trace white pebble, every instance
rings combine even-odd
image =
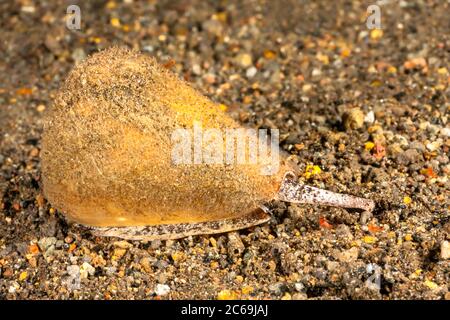
[[[144,46],[143,49],[142,47],[143,51],[149,52],[153,52],[154,50],[153,46],[149,45]]]
[[[35,13],[36,9],[34,6],[30,5],[26,5],[21,7],[21,11],[27,13]]]
[[[442,143],[442,141],[440,141],[439,139],[437,140],[427,144],[426,147],[430,152],[431,152],[435,151],[439,149]]]
[[[442,241],[441,244],[441,259],[450,259],[450,242],[448,241]]]
[[[193,73],[196,75],[200,75],[202,73],[201,68],[199,64],[194,64],[192,68]]]
[[[375,115],[373,111],[369,111],[366,115],[364,119],[364,122],[367,123],[374,123],[375,119]]]
[[[95,268],[88,263],[86,262],[84,262],[80,268],[79,271],[80,271],[80,275],[82,279],[86,279],[90,274],[91,276],[95,274]]]
[[[256,68],[252,66],[253,67],[248,68],[246,71],[246,77],[248,78],[252,78],[256,75],[257,71],[257,69]]]
[[[162,284],[157,284],[155,288],[155,294],[159,296],[163,296],[168,294],[170,291],[170,287],[168,285]]]
[[[303,292],[305,289],[305,285],[304,287],[303,283],[297,282],[299,283],[295,283],[295,290],[298,292]]]
[[[67,267],[67,272],[71,277],[75,277],[79,275],[80,271],[80,268],[76,265],[72,265]]]
[[[444,129],[443,127],[440,131],[440,134],[441,136],[450,137],[450,128],[446,127]]]
[[[322,73],[320,69],[316,68],[315,67],[312,71],[312,75],[313,77],[316,76],[320,76]]]
[[[365,38],[368,37],[369,34],[368,31],[361,31],[358,36],[358,37],[360,40]]]
[[[430,124],[428,121],[422,121],[424,122],[420,122],[419,125],[419,129],[422,130],[426,130],[427,128]]]

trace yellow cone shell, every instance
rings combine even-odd
[[[74,68],[58,92],[53,106],[47,115],[42,142],[42,175],[45,196],[55,208],[66,214],[73,221],[92,226],[121,226],[150,225],[212,221],[238,217],[273,197],[278,189],[281,174],[270,176],[261,175],[259,165],[226,165],[222,164],[174,165],[171,158],[172,145],[171,134],[176,128],[192,128],[194,121],[202,123],[203,128],[235,128],[240,126],[222,111],[220,107],[196,91],[169,71],[157,64],[153,58],[125,49],[114,48],[95,54]]]

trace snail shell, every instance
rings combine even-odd
[[[205,128],[230,129],[240,126],[215,104],[165,68],[161,66],[152,58],[126,49],[112,48],[93,55],[75,67],[57,93],[54,103],[46,118],[42,143],[42,174],[44,193],[51,204],[74,222],[93,227],[106,227],[110,231],[122,227],[139,227],[142,232],[146,226],[189,225],[196,228],[195,232],[184,232],[179,228],[161,228],[153,237],[171,238],[164,233],[189,234],[217,232],[239,228],[235,221],[255,212],[262,203],[273,198],[277,192],[282,176],[282,169],[278,174],[267,176],[261,174],[259,165],[240,164],[174,165],[171,157],[172,149],[171,133],[178,128],[192,128],[197,121]],[[259,216],[255,221],[244,226],[259,223],[268,217]],[[221,222],[220,226],[210,227],[213,222]],[[201,228],[204,222],[210,222],[209,227]]]

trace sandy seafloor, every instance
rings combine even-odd
[[[0,7],[0,299],[321,299],[449,299],[450,255],[449,187],[450,29],[448,1],[384,1],[381,7],[382,30],[368,30],[365,19],[369,1],[79,1],[82,14],[80,31],[67,30],[64,18],[68,3],[64,1],[2,1]],[[72,225],[43,198],[40,179],[40,153],[43,115],[51,107],[53,94],[74,64],[95,52],[112,45],[123,45],[154,56],[213,100],[224,105],[231,116],[244,125],[255,128],[278,128],[281,133],[281,146],[299,165],[300,179],[312,185],[375,199],[379,205],[373,215],[334,208],[273,203],[273,219],[265,225],[240,231],[241,249],[235,251],[226,234],[197,236],[174,241],[128,242],[96,237]],[[379,279],[379,286],[367,285],[367,279]]]

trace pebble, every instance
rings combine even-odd
[[[326,267],[328,271],[332,272],[336,270],[337,270],[338,266],[339,268],[339,263],[335,261],[327,261],[326,263]]]
[[[86,54],[82,48],[77,48],[72,52],[71,56],[73,60],[77,63],[78,63],[82,61],[86,58]]]
[[[253,62],[252,56],[250,54],[246,53],[241,53],[236,56],[235,61],[238,65],[244,68],[247,68],[251,66]]]
[[[17,282],[13,282],[13,285],[10,286],[8,290],[8,292],[12,294],[16,292],[16,290],[20,288],[20,286]]]
[[[299,282],[297,283],[296,284],[295,282],[294,287],[297,292],[303,292],[305,291],[305,287],[303,283]]]
[[[317,68],[314,68],[312,71],[311,75],[314,77],[319,76],[322,74],[321,70]]]
[[[328,272],[324,269],[322,268],[318,268],[314,270],[313,275],[317,278],[321,280],[325,280],[327,276]]]
[[[229,233],[228,234],[228,246],[227,244],[228,253],[230,257],[234,257],[241,256],[245,249],[245,247],[240,237],[239,233],[235,232],[231,232]]]
[[[68,276],[74,277],[78,277],[80,273],[80,267],[77,265],[71,265],[67,267],[67,273],[70,275]]]
[[[204,78],[205,81],[209,84],[214,84],[216,81],[216,75],[212,73],[209,73],[205,74],[203,78]]]
[[[113,244],[114,247],[124,249],[128,249],[132,247],[133,247],[133,245],[126,241],[115,241]]]
[[[436,125],[430,124],[429,123],[426,129],[429,133],[433,136],[438,134],[440,130],[440,127]]]
[[[363,112],[358,108],[354,108],[345,112],[343,116],[343,123],[345,128],[348,129],[358,129],[362,127],[364,123],[364,119],[365,117]]]
[[[21,7],[21,11],[27,13],[35,13],[36,9],[34,6],[30,5],[25,5]]]
[[[338,253],[336,256],[336,257],[340,262],[344,262],[349,263],[356,261],[358,257],[359,251],[357,247],[353,247],[349,249]]]
[[[212,35],[217,36],[221,36],[223,32],[223,27],[221,22],[217,20],[213,19],[211,19],[203,22],[202,27],[206,32]]]
[[[169,286],[164,284],[157,284],[154,291],[155,291],[155,294],[159,296],[163,296],[167,295],[170,291],[171,290]]]
[[[156,240],[151,241],[151,246],[150,244],[151,249],[155,250],[160,248],[162,244],[162,241],[158,239]]]
[[[65,237],[64,242],[68,244],[72,243],[74,240],[74,238],[70,235],[69,235]]]
[[[407,147],[409,144],[408,139],[402,135],[398,134],[394,134],[396,135],[393,135],[393,140],[399,144],[399,145],[403,147]]]
[[[421,142],[417,141],[414,141],[410,143],[409,146],[410,149],[415,149],[419,151],[425,151],[425,147],[424,146]]]
[[[105,267],[104,269],[106,273],[107,276],[112,276],[116,273],[117,269],[117,268],[113,266],[114,267]]]
[[[419,123],[419,129],[422,130],[426,130],[427,128],[430,124],[428,121],[423,121]]]
[[[64,243],[65,242],[61,240],[57,240],[55,244],[55,248],[57,249],[61,249],[63,247]]]
[[[41,238],[38,242],[38,245],[41,250],[41,251],[46,252],[50,247],[55,245],[57,240],[55,237],[43,237],[45,238]]]
[[[336,228],[336,235],[340,238],[344,239],[353,240],[353,235],[350,229],[350,227],[344,224],[339,224]]]
[[[254,288],[250,286],[244,286],[241,290],[241,292],[245,295],[251,294],[254,290]]]
[[[126,253],[127,252],[126,249],[119,248],[115,248],[117,249],[114,249],[113,253],[112,260],[120,260]]]
[[[429,289],[434,290],[438,288],[438,285],[434,282],[430,280],[425,280],[424,283],[424,285],[428,287]]]
[[[306,293],[296,293],[292,295],[292,300],[306,300],[308,298]]]
[[[46,108],[47,107],[43,104],[39,104],[36,108],[36,110],[40,113],[44,112]]]
[[[366,225],[368,222],[372,217],[373,216],[371,212],[367,211],[363,211],[360,216],[360,224],[362,225]]]
[[[441,259],[445,260],[446,259],[450,259],[450,242],[448,241],[442,241],[441,244],[440,248],[441,252],[440,255]]]
[[[154,51],[154,47],[151,45],[146,45],[142,47],[142,50],[146,52],[149,52],[150,53]]]
[[[142,268],[143,268],[145,272],[150,273],[152,272],[152,267],[153,261],[148,257],[144,257],[140,260],[140,264]]]
[[[67,288],[71,291],[80,289],[81,285],[81,277],[80,270],[79,266],[75,265],[70,265],[66,269],[69,276],[68,277],[65,281]]]
[[[288,293],[286,291],[285,295],[280,299],[283,300],[292,300],[292,296]]]
[[[86,279],[89,275],[93,276],[95,273],[95,269],[93,266],[86,262],[84,262],[79,269],[81,279]]]
[[[426,145],[426,148],[430,151],[432,152],[438,150],[442,144],[442,141],[441,140],[438,140],[431,142]]]
[[[376,242],[377,240],[377,238],[373,236],[364,236],[362,240],[364,240],[362,241],[368,244],[372,244]]]
[[[310,84],[304,84],[302,87],[302,91],[305,93],[307,93],[314,87]],[[304,98],[307,99],[307,97]],[[305,100],[304,102],[306,102]]]
[[[226,289],[225,290],[221,290],[217,295],[217,299],[220,300],[234,300],[238,299],[238,297],[237,292]]]
[[[276,295],[281,295],[283,290],[284,284],[280,282],[272,284],[268,286],[268,288],[270,292]]]
[[[10,278],[12,277],[14,272],[13,272],[12,268],[7,268],[5,269],[4,270],[2,276],[5,278]]]
[[[396,158],[396,162],[401,165],[408,165],[412,163],[416,163],[422,158],[420,153],[415,149],[409,149],[405,151],[398,153]]]
[[[442,164],[446,165],[445,164],[449,163],[450,160],[448,156],[444,154],[438,156],[434,159],[437,161],[441,164]]]
[[[257,71],[257,69],[253,66],[249,68],[246,71],[246,77],[248,78],[252,78],[256,75]]]
[[[448,127],[444,127],[446,128],[442,128],[440,131],[440,135],[446,137],[450,137],[450,128]]]
[[[375,119],[375,115],[373,111],[369,111],[364,118],[364,122],[367,123],[371,124],[374,123]]]
[[[195,64],[192,66],[192,70],[193,74],[198,75],[196,76],[201,75],[202,72],[201,67],[199,64]]]

